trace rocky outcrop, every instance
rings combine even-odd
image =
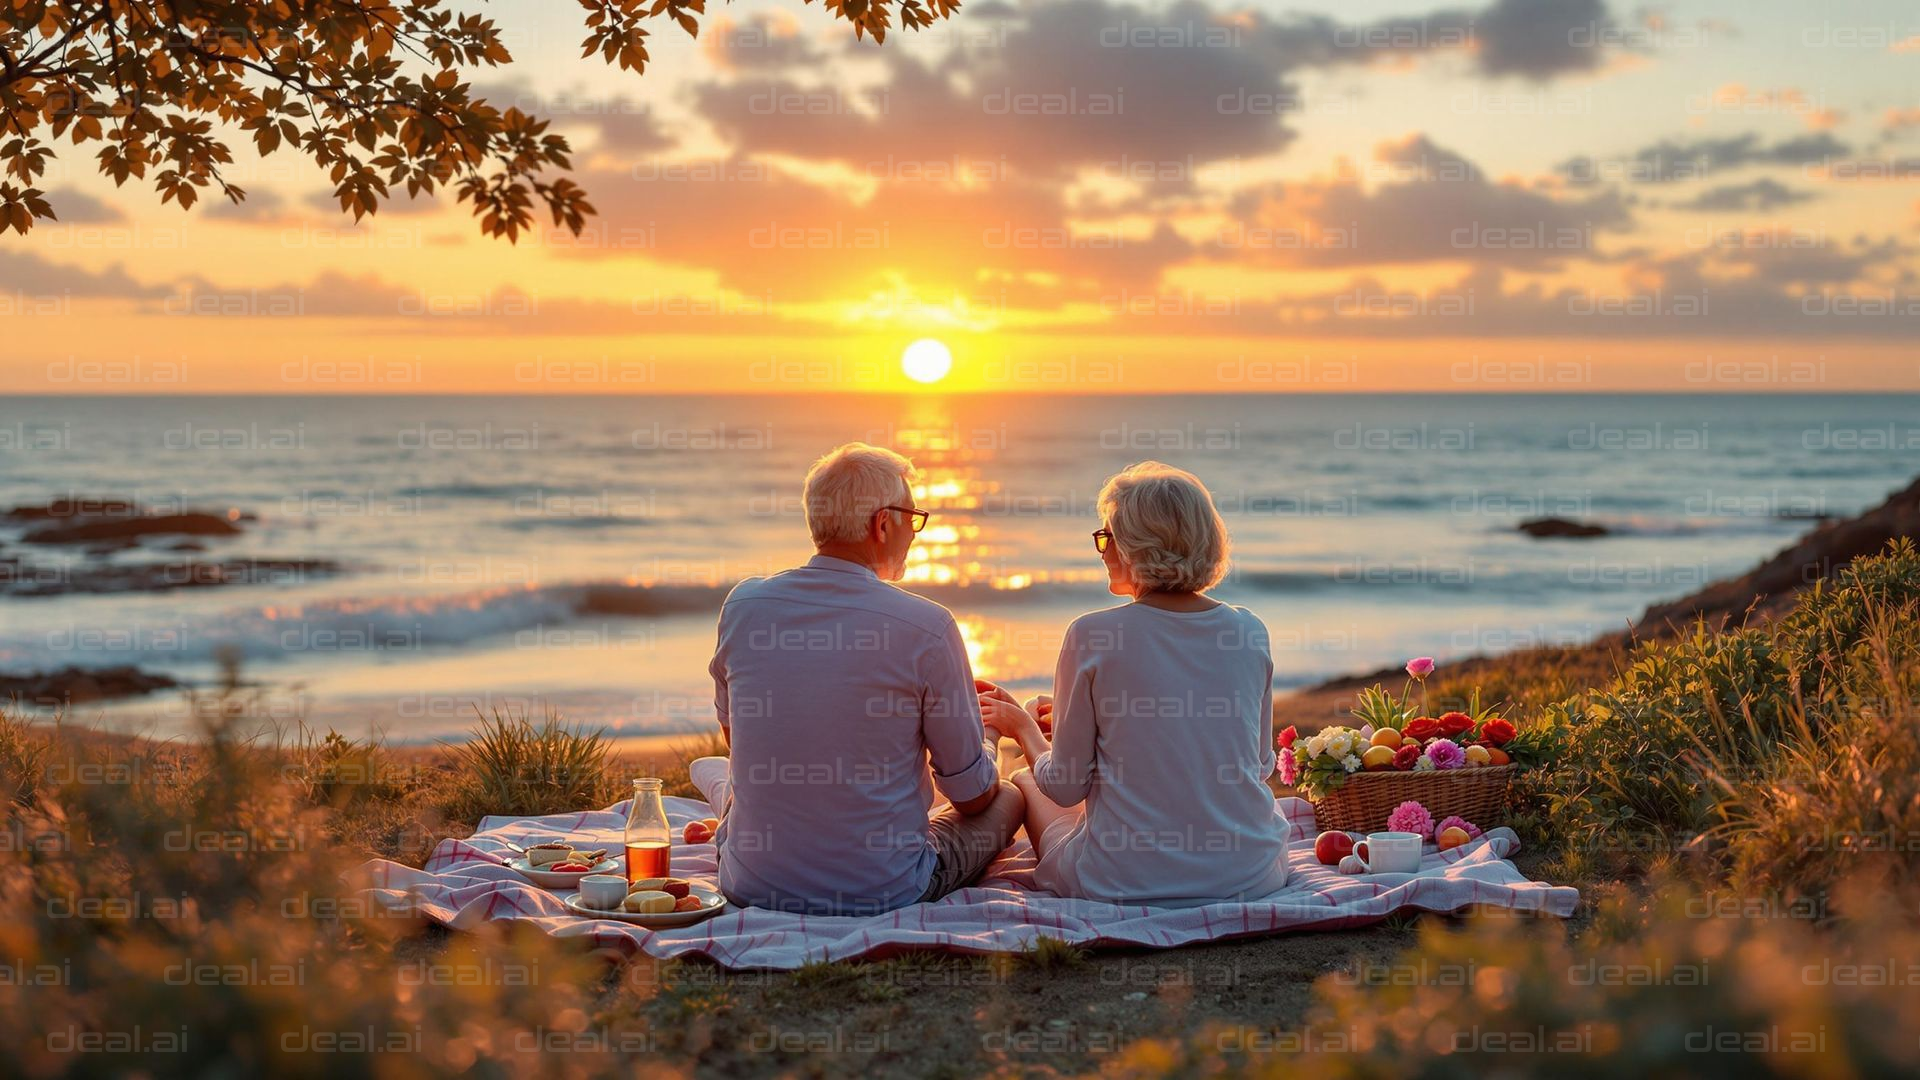
[[[1603,526],[1556,517],[1546,517],[1521,521],[1517,527],[1520,532],[1535,538],[1592,538],[1610,535],[1610,531]]]
[[[89,669],[70,666],[59,670],[16,674],[0,673],[0,699],[15,700],[45,707],[59,707],[106,699],[138,696],[180,686],[177,681],[163,674],[147,672],[131,666]]]
[[[23,543],[45,545],[113,543],[123,541],[135,541],[152,536],[183,536],[228,537],[240,535],[241,529],[225,516],[202,512],[184,512],[169,514],[139,514],[112,516],[84,517],[30,529],[21,538]]]
[[[1900,537],[1920,537],[1920,479],[1873,509],[1852,518],[1824,523],[1747,574],[1715,582],[1688,597],[1650,607],[1636,625],[1641,636],[1658,635],[1704,617],[1711,626],[1737,624],[1747,617],[1768,619],[1790,607],[1799,591],[1818,581],[1829,579],[1853,560],[1881,552],[1890,540]]]

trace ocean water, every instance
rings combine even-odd
[[[810,554],[799,494],[806,466],[830,446],[856,438],[900,449],[923,470],[919,502],[934,512],[904,582],[955,611],[981,674],[1027,689],[1047,685],[1062,628],[1076,614],[1112,603],[1090,538],[1101,481],[1127,463],[1153,457],[1191,469],[1210,485],[1233,533],[1234,570],[1217,595],[1255,610],[1271,629],[1279,689],[1429,654],[1444,658],[1589,637],[1623,627],[1649,604],[1748,568],[1828,515],[1853,515],[1920,473],[1920,398],[1908,396],[845,396],[828,397],[16,398],[0,401],[0,506],[71,496],[125,496],[159,507],[208,507],[254,514],[243,535],[193,555],[150,549],[96,557],[110,563],[239,557],[338,560],[344,572],[221,588],[0,599],[0,671],[133,664],[205,684],[223,652],[238,652],[264,715],[359,734],[376,727],[397,744],[460,736],[480,710],[529,708],[635,735],[712,730],[709,659],[715,611],[731,582],[797,564]],[[171,694],[79,710],[74,720],[170,732],[189,725],[183,698]],[[1517,533],[1517,521],[1548,514],[1598,522],[1615,533],[1593,541],[1540,541]],[[17,528],[0,528],[0,552],[52,565],[90,558],[21,546]]]

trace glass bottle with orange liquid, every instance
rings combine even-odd
[[[644,879],[671,877],[671,831],[662,797],[662,779],[646,777],[633,780],[633,792],[625,833],[627,863],[626,876],[630,884]]]

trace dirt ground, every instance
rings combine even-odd
[[[793,1076],[952,1077],[984,1075],[1076,1075],[1108,1068],[1141,1039],[1203,1039],[1228,1054],[1341,1043],[1341,1033],[1316,1030],[1312,1013],[1314,983],[1321,978],[1407,982],[1462,978],[1460,972],[1424,971],[1395,962],[1426,920],[1454,921],[1449,916],[1405,914],[1371,928],[1262,937],[1165,950],[1044,947],[1021,955],[978,957],[919,952],[879,960],[819,964],[794,972],[728,972],[704,961],[630,960],[613,971],[594,1023],[609,1047],[670,1068],[717,1076]],[[1567,934],[1572,925],[1541,916],[1516,922],[1515,933]],[[1537,877],[1532,859],[1521,859],[1522,871]]]

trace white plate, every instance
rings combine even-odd
[[[621,860],[612,857],[604,858],[591,869],[584,872],[555,872],[533,868],[525,857],[510,859],[505,865],[534,883],[548,889],[573,889],[578,887],[580,879],[590,874],[615,873],[624,874]]]
[[[690,925],[720,913],[727,905],[724,897],[715,890],[699,885],[692,885],[689,894],[703,900],[703,907],[692,911],[643,914],[593,908],[584,904],[577,893],[564,897],[565,904],[576,913],[589,918],[611,919],[636,924],[655,929],[669,928]]]

